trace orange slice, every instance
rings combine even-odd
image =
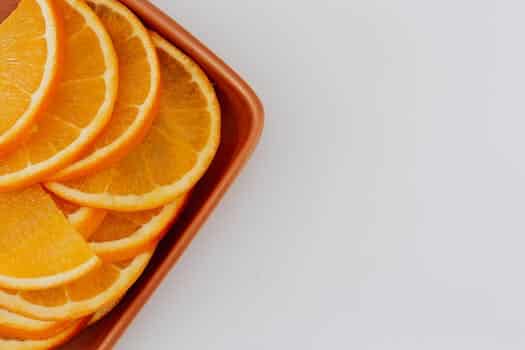
[[[78,161],[58,173],[52,178],[73,178],[102,168],[122,157],[134,146],[142,140],[155,116],[155,107],[158,99],[160,83],[159,63],[154,46],[147,31],[135,15],[123,5],[115,0],[86,0],[87,4],[94,9],[111,36],[118,57],[120,73],[119,91],[114,112],[111,121],[86,154]]]
[[[68,220],[83,237],[87,239],[95,232],[102,223],[105,217],[107,212],[104,210],[84,207],[80,207],[79,209],[72,213],[68,215]]]
[[[159,111],[151,129],[144,141],[116,165],[89,176],[74,180],[48,183],[47,188],[59,196],[73,202],[90,207],[104,208],[119,211],[134,211],[151,209],[167,204],[192,188],[205,172],[213,159],[219,144],[220,134],[220,108],[212,86],[201,69],[185,55],[158,35],[153,34],[153,38],[158,50],[163,81]]]
[[[41,340],[22,340],[14,339],[0,338],[0,350],[42,350],[53,349],[59,346],[64,344],[80,332],[85,326],[88,320],[84,320],[76,324],[56,335],[50,338],[45,339]]]
[[[161,208],[137,212],[115,212],[77,206],[58,197],[52,196],[57,205],[68,218],[70,222],[88,241],[93,252],[103,260],[107,262],[127,260],[147,251],[159,241],[179,214],[189,195],[185,195],[175,201]]]
[[[100,261],[93,253],[81,235],[77,233],[57,207],[51,198],[38,184],[34,186],[17,192],[0,193],[0,286],[5,288],[22,289],[40,289],[54,287],[75,280],[96,268]]]
[[[59,287],[36,291],[0,290],[0,306],[10,311],[32,318],[51,321],[60,321],[80,318],[94,313],[101,308],[122,297],[138,278],[146,267],[152,255],[153,249],[136,257],[130,261],[103,264],[88,274],[77,280]]]
[[[97,322],[106,316],[120,303],[121,299],[118,299],[105,306],[100,309],[94,314],[93,315],[88,325],[90,326]]]
[[[117,60],[110,37],[93,11],[81,0],[56,0],[56,4],[64,18],[65,44],[65,65],[52,100],[30,132],[30,137],[13,152],[2,158],[0,165],[0,190],[5,191],[35,183],[51,173],[71,163],[93,141],[110,119],[117,94],[118,74]]]
[[[85,207],[80,207],[55,196],[53,196],[54,201],[62,212],[67,216],[68,220],[72,225],[84,238],[88,238],[97,230],[104,220],[107,213],[105,210]]]
[[[59,21],[53,8],[51,0],[22,0],[17,7],[5,21],[0,24],[0,95],[3,103],[0,112],[0,151],[4,153],[13,148],[30,129],[37,115],[44,105],[53,89],[56,82],[61,51],[59,36],[60,28]]]
[[[125,259],[129,259],[148,250],[161,239],[164,234],[169,228],[171,224],[178,216],[187,198],[187,194],[174,202],[160,208],[146,211],[126,213],[120,212],[108,212],[96,231],[89,236],[90,247],[99,257],[105,261],[120,261]]]
[[[56,322],[36,320],[13,313],[3,309],[0,309],[0,338],[30,339],[34,340],[50,338],[60,333],[75,324],[82,321],[79,320],[75,321]]]

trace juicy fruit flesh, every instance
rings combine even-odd
[[[88,299],[102,292],[110,286],[118,279],[120,272],[115,266],[104,264],[98,268],[81,278],[71,283],[66,287],[59,287],[52,289],[48,289],[41,291],[29,291],[19,293],[20,297],[37,305],[50,306],[56,306],[65,304],[69,301],[79,301]]]
[[[51,276],[76,268],[94,257],[89,247],[80,235],[76,232],[56,206],[50,196],[42,190],[41,186],[37,185],[17,192],[0,193],[0,247],[0,275],[16,278],[35,278]]]
[[[146,224],[162,210],[160,209],[155,209],[141,212],[127,213],[110,212],[105,218],[102,224],[94,234],[90,236],[90,242],[105,242],[112,241],[128,237]]]
[[[31,96],[38,88],[43,77],[47,51],[46,41],[43,37],[46,31],[44,19],[27,15],[24,19],[24,23],[20,23],[20,18],[16,17],[16,12],[37,14],[41,11],[38,5],[34,0],[24,0],[10,17],[5,20],[0,26],[0,92],[5,103],[0,111],[0,133],[6,132],[12,126],[28,107],[31,101]]]
[[[89,237],[90,246],[97,255],[104,261],[118,261],[129,258],[150,250],[153,245],[156,245],[166,232],[170,225],[178,216],[187,199],[187,194],[177,200],[161,208],[143,211],[126,213],[127,212],[107,212],[106,216],[101,224]]]
[[[111,263],[102,264],[96,269],[76,280],[58,287],[41,290],[27,291],[0,289],[0,306],[28,317],[45,320],[68,320],[87,316],[95,312],[100,308],[112,303],[121,298],[141,274],[152,256],[153,250],[139,255],[131,260]]]
[[[129,211],[152,208],[166,204],[188,190],[204,172],[215,152],[218,141],[218,109],[215,94],[209,92],[205,82],[196,81],[190,69],[198,70],[189,61],[187,57],[176,59],[163,50],[157,50],[161,66],[161,74],[163,78],[158,114],[145,140],[116,165],[80,179],[65,181],[61,184],[48,184],[49,189],[59,195],[65,196],[69,200],[88,205],[116,210]],[[122,204],[114,199],[119,196],[127,196],[132,205]],[[83,194],[107,195],[105,202],[99,201],[99,197],[88,198]],[[159,196],[151,201],[138,197],[142,195]],[[65,194],[69,188],[77,192],[73,195]],[[205,157],[200,156],[204,149]]]
[[[146,58],[147,54],[141,39],[134,35],[133,29],[127,21],[121,18],[114,18],[119,15],[102,5],[94,6],[88,1],[106,27],[112,39],[119,60],[120,80],[119,85],[120,87],[114,113],[109,127],[100,136],[95,143],[94,149],[101,148],[111,143],[125,132],[139,111],[141,105],[147,97],[151,83],[151,68]],[[143,58],[137,61],[137,57]]]
[[[0,338],[4,337],[8,338],[25,339],[31,339],[35,340],[40,339],[46,339],[56,335],[75,324],[79,322],[77,320],[61,322],[43,321],[30,318],[2,309],[0,309]]]
[[[76,205],[64,200],[57,196],[53,196],[53,199],[58,207],[65,215],[74,228],[87,240],[100,226],[103,222],[107,214],[105,210],[96,209],[84,207],[80,207]]]
[[[22,340],[10,338],[0,338],[0,349],[4,350],[42,350],[53,349],[63,344],[80,332],[87,322],[89,320],[85,319],[80,321],[56,335],[50,338],[39,340]]]
[[[131,147],[141,141],[151,123],[154,116],[153,107],[157,97],[160,81],[156,54],[148,34],[142,24],[129,22],[136,20],[125,8],[126,13],[118,12],[119,3],[111,1],[89,0],[85,2],[94,10],[107,30],[112,39],[119,63],[119,88],[118,95],[111,120],[107,126],[85,153],[84,157],[58,174],[58,176],[75,177],[84,172],[91,172],[119,159]],[[141,27],[136,29],[135,24]]]
[[[57,35],[57,27],[51,5],[47,0],[22,0],[10,16],[0,24],[0,93],[4,102],[0,111],[0,148],[12,147],[26,133],[28,128],[47,98],[56,79],[58,58]]]
[[[67,0],[60,0],[55,2],[64,18],[65,63],[54,96],[30,132],[29,138],[14,151],[3,157],[0,163],[0,188],[7,187],[13,182],[18,186],[36,182],[52,171],[73,161],[75,156],[83,151],[108,122],[116,96],[117,74],[116,62],[109,37],[95,31],[103,31],[102,24],[92,21],[87,24],[85,16],[92,14],[88,7],[80,10],[71,6]],[[78,12],[82,10],[90,12],[89,14]]]

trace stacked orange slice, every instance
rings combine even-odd
[[[20,0],[18,7],[0,25],[0,94],[10,102],[0,113],[0,349],[49,349],[63,344],[85,327],[105,316],[124,296],[144,271],[158,244],[181,213],[192,189],[209,167],[219,146],[221,120],[219,104],[211,83],[197,64],[162,37],[147,30],[138,18],[117,0]]]
[[[135,145],[141,141],[155,117],[155,109],[159,95],[160,83],[159,63],[152,41],[147,31],[133,14],[125,6],[114,0],[87,0],[86,3],[95,11],[110,34],[118,57],[120,72],[119,90],[115,108],[109,125],[91,146],[81,159],[60,171],[54,178],[74,178],[101,168],[122,157]]]
[[[0,168],[0,189],[9,190],[15,189],[41,181],[46,176],[70,163],[92,143],[109,121],[116,101],[118,68],[116,55],[110,38],[98,18],[82,1],[55,1],[56,7],[63,15],[65,63],[58,80],[55,94],[32,127],[28,138],[19,144],[16,150],[2,157]]]
[[[156,45],[161,65],[161,75],[164,83],[160,93],[159,110],[151,128],[143,142],[133,149],[119,162],[94,174],[67,181],[46,183],[46,187],[57,195],[70,201],[91,207],[120,211],[132,211],[152,209],[173,201],[193,187],[208,168],[218,148],[220,136],[220,111],[218,102],[212,86],[200,68],[180,51],[153,32],[152,36]]]
[[[3,106],[0,115],[0,152],[4,152],[13,148],[18,139],[22,138],[31,128],[34,121],[43,108],[57,82],[59,63],[64,43],[59,40],[60,29],[60,21],[52,2],[48,0],[26,0],[21,2],[12,14],[0,25],[0,94],[4,100]]]

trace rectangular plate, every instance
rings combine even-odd
[[[184,251],[231,184],[235,179],[257,145],[263,128],[264,118],[263,106],[253,90],[226,64],[176,22],[146,0],[120,0],[138,16],[150,28],[159,33],[195,60],[205,71],[215,87],[222,108],[222,139],[218,153],[209,170],[196,187],[187,206],[179,219],[164,240],[160,243],[155,255],[143,275],[127,294],[120,304],[105,318],[79,335],[62,349],[81,350],[110,350],[121,335]],[[0,0],[0,20],[6,16],[19,0]]]

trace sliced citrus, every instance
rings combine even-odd
[[[107,213],[105,210],[85,207],[80,207],[55,196],[53,196],[54,201],[63,213],[67,216],[68,220],[73,226],[84,238],[88,238],[97,230],[104,220]]]
[[[194,186],[208,168],[218,148],[220,136],[220,108],[212,86],[201,69],[188,57],[158,35],[153,34],[153,38],[158,50],[163,81],[158,115],[143,143],[137,147],[116,165],[89,176],[74,180],[48,183],[47,188],[59,196],[76,203],[83,205],[120,211],[132,211],[152,209],[171,202]]]
[[[31,339],[46,339],[55,336],[80,321],[66,321],[60,322],[48,321],[44,321],[33,319],[2,309],[0,309],[0,338]]]
[[[57,335],[53,336],[53,337],[41,340],[22,340],[16,339],[0,338],[0,350],[42,350],[53,349],[59,346],[64,344],[80,332],[85,326],[88,320],[84,320],[81,322],[79,322],[68,328]]]
[[[126,212],[108,212],[103,221],[95,232],[89,236],[90,247],[103,261],[118,261],[131,258],[150,249],[152,245],[157,243],[168,229],[170,225],[178,216],[188,196],[184,196],[169,204],[161,208],[145,211],[125,213]]]
[[[0,308],[0,338],[31,339],[43,339],[51,337],[59,333],[67,327],[68,323],[66,322],[62,322],[44,321],[28,318]]]
[[[120,303],[121,299],[116,299],[116,300],[98,310],[92,317],[89,322],[89,326],[97,322],[103,318],[107,315]]]
[[[90,315],[113,301],[122,297],[138,278],[146,266],[150,259],[153,251],[151,250],[136,257],[130,261],[110,263],[105,263],[88,274],[77,280],[59,287],[36,291],[0,290],[0,307],[25,316],[42,320],[57,321],[75,319]]]
[[[15,192],[0,193],[0,286],[5,288],[22,289],[39,289],[52,287],[72,281],[88,273],[100,263],[80,234],[72,227],[47,193],[38,185],[29,188]]]
[[[88,241],[93,252],[104,261],[109,262],[130,259],[148,250],[159,241],[180,212],[189,195],[185,195],[175,201],[161,208],[136,212],[116,212],[77,206],[58,197],[52,196],[57,205],[68,218],[70,222]]]
[[[107,212],[105,210],[83,207],[81,207],[76,211],[69,215],[68,214],[68,219],[73,226],[84,238],[88,238],[96,231],[103,221],[105,216]]]
[[[0,151],[4,153],[13,148],[30,129],[33,122],[51,93],[56,82],[61,52],[61,44],[59,38],[60,24],[51,0],[22,0],[8,18],[0,24],[0,94],[3,100],[2,107],[0,111]]]
[[[19,145],[16,150],[3,157],[0,163],[0,190],[5,191],[35,183],[51,173],[69,164],[78,157],[102,130],[110,118],[117,95],[118,73],[117,58],[110,38],[96,14],[81,0],[55,0],[56,4],[64,18],[65,54],[65,65],[52,100],[34,126],[28,139]]]
[[[94,9],[111,36],[118,57],[120,74],[119,90],[114,112],[110,122],[85,155],[79,160],[56,174],[52,178],[74,178],[104,167],[122,157],[134,146],[142,140],[155,116],[155,108],[158,99],[160,84],[160,78],[159,63],[154,46],[147,31],[135,15],[123,5],[115,0],[86,0],[87,4]]]

